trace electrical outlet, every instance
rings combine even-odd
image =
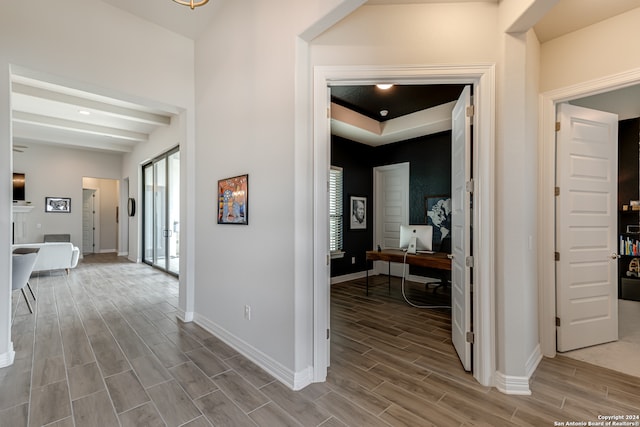
[[[245,305],[244,308],[244,318],[247,320],[251,320],[251,308],[249,305]]]
[[[352,261],[351,259],[352,264],[355,264],[356,262],[356,257],[352,257]]]

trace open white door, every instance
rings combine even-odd
[[[466,86],[462,92],[452,112],[452,235],[451,239],[452,261],[451,297],[452,321],[452,341],[465,370],[471,370],[471,346],[467,333],[471,332],[470,268],[466,266],[470,253],[470,228],[471,208],[470,204],[471,188],[467,188],[471,181],[470,154],[471,140],[470,87]]]
[[[399,238],[400,226],[409,222],[409,200],[410,162],[401,163],[377,167],[374,168],[374,207],[375,233],[374,238],[375,246],[379,245],[383,248],[387,249],[391,248],[395,249],[399,248]],[[402,276],[403,270],[402,264],[396,263],[389,264],[385,261],[376,261],[373,266],[377,273],[386,275],[390,269],[392,276]]]
[[[618,117],[613,114],[561,103],[558,107],[558,121],[560,125],[556,139],[557,150],[556,171],[557,194],[556,201],[556,251],[560,254],[556,265],[557,317],[557,350],[561,352],[617,340],[618,336],[617,291],[617,173]]]

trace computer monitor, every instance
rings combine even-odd
[[[432,243],[433,229],[431,225],[401,225],[400,230],[400,248],[407,251],[409,253],[415,253],[419,251],[432,251]],[[415,237],[415,243],[413,240]]]

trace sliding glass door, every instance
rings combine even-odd
[[[143,165],[144,206],[143,219],[144,223],[143,228],[143,262],[177,275],[179,271],[180,197],[179,189],[180,161],[179,152],[176,148]]]

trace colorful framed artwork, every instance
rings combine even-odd
[[[71,198],[63,197],[45,197],[45,212],[50,213],[71,213]]]
[[[248,174],[238,176],[224,179],[218,181],[218,224],[231,224],[248,225]]]

